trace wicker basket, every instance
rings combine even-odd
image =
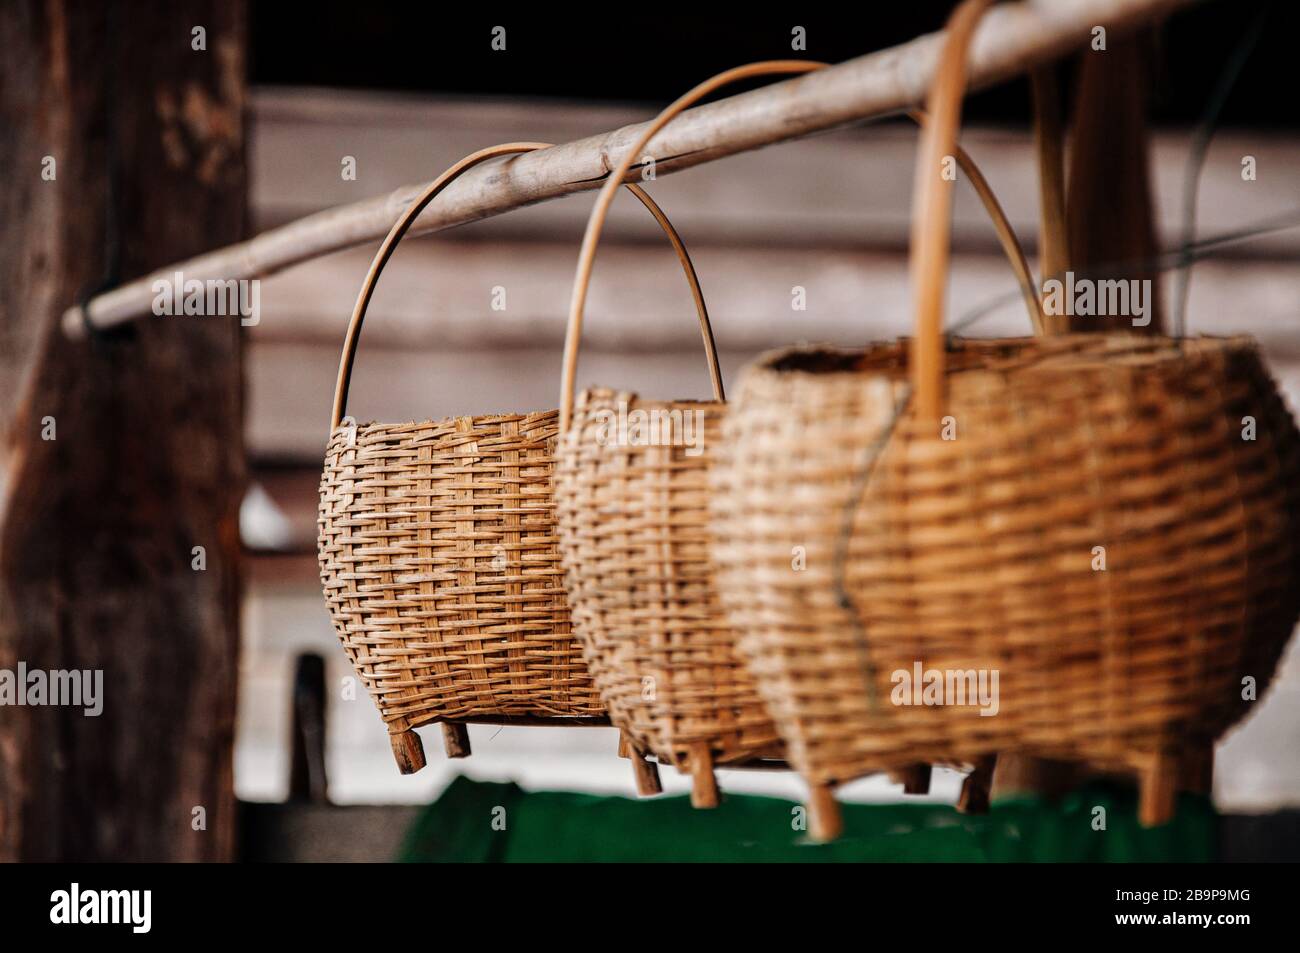
[[[1173,341],[1132,336],[1074,336],[995,343],[958,342],[949,357],[947,412],[957,420],[958,440],[936,440],[936,425],[910,408],[895,421],[895,407],[905,399],[905,345],[884,345],[854,354],[801,350],[768,357],[748,374],[732,407],[713,499],[721,589],[793,762],[813,785],[831,785],[910,761],[973,762],[982,755],[1013,750],[1147,772],[1158,786],[1171,758],[1193,756],[1243,714],[1242,677],[1266,684],[1297,617],[1300,461],[1296,431],[1251,343],[1240,339]],[[999,672],[997,715],[983,718],[974,708],[893,705],[894,672],[928,671]],[[1245,416],[1256,419],[1256,440],[1240,439]],[[792,572],[791,551],[798,546],[806,568]],[[893,430],[878,454],[872,438]]]
[[[320,490],[319,546],[322,586],[337,633],[388,727],[398,765],[407,774],[425,764],[415,726],[442,721],[449,756],[469,754],[466,723],[521,724],[608,724],[608,716],[571,631],[556,539],[551,484],[558,412],[510,413],[417,422],[356,424],[344,415],[352,365],[366,309],[383,266],[420,212],[457,176],[487,159],[545,148],[544,143],[512,143],[479,151],[449,168],[402,214],[377,253],[360,293],[345,342]],[[696,300],[706,341],[711,340],[706,312],[694,270],[678,235],[646,192],[630,187],[661,224],[677,251]],[[709,348],[710,370],[717,376],[716,354]]]
[[[595,389],[582,394],[560,450],[555,479],[557,512],[574,628],[585,645],[592,674],[612,717],[640,754],[647,751],[693,775],[692,796],[697,807],[718,803],[712,765],[779,756],[776,730],[761,704],[753,681],[734,653],[734,638],[714,590],[708,551],[709,448],[716,440],[725,405],[711,402],[649,402],[630,394]],[[684,445],[629,445],[608,441],[602,432],[608,418],[657,411],[698,422],[704,453],[692,457]]]
[[[580,256],[567,335],[560,413],[561,438],[555,480],[557,518],[575,632],[583,643],[589,667],[612,718],[628,740],[629,753],[644,764],[647,753],[692,775],[692,803],[698,807],[715,807],[719,799],[713,765],[768,759],[780,753],[775,728],[764,710],[753,681],[735,654],[733,638],[714,590],[708,543],[708,491],[711,451],[725,407],[721,378],[713,377],[714,401],[645,401],[632,394],[599,389],[583,393],[574,408],[574,382],[583,311],[596,247],[613,195],[655,132],[696,99],[732,80],[725,74],[679,98],[655,119],[606,179],[589,219]],[[626,422],[654,414],[667,423],[642,439],[628,438]],[[808,72],[809,64],[785,61],[750,74]],[[687,425],[697,428],[687,446]]]
[[[614,722],[626,733],[639,759],[647,753],[692,775],[692,800],[700,808],[718,803],[714,764],[779,765],[782,752],[775,728],[736,649],[736,635],[724,616],[713,579],[708,522],[709,471],[726,407],[720,379],[714,381],[715,401],[645,401],[630,393],[599,389],[582,393],[569,420],[583,311],[596,248],[613,192],[657,131],[691,104],[727,84],[756,76],[812,72],[826,65],[803,61],[774,61],[735,68],[702,83],[667,107],[625,152],[623,162],[612,171],[594,207],[584,241],[570,317],[561,405],[562,438],[556,475],[557,516],[575,630],[585,646],[591,671]],[[1032,302],[1032,282],[1021,251],[1002,212],[973,163],[959,150],[954,150],[988,208]],[[647,421],[670,420],[676,424],[644,441],[611,438],[610,424],[640,415]],[[928,765],[899,771],[909,792],[928,789]],[[697,421],[692,447],[681,428]]]
[[[832,786],[912,760],[975,763],[996,752],[1020,752],[1139,773],[1144,823],[1159,823],[1171,814],[1179,767],[1194,761],[1244,712],[1243,678],[1267,685],[1300,611],[1300,438],[1251,340],[1173,339],[1122,334],[943,343],[940,320],[950,212],[947,184],[931,171],[956,137],[966,38],[974,21],[958,11],[930,104],[936,121],[921,152],[914,257],[918,310],[917,339],[850,352],[805,347],[767,356],[747,373],[728,419],[714,471],[715,558],[730,617],[793,763],[811,784],[814,828],[824,838],[839,829]],[[914,693],[918,665],[923,685],[936,672],[998,677],[996,706],[959,703],[970,676],[948,681],[937,705]],[[791,571],[791,548],[803,547],[805,570]],[[1244,417],[1254,419],[1254,439],[1243,439]]]

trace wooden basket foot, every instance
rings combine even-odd
[[[894,782],[903,785],[903,794],[914,795],[924,795],[929,793],[931,780],[932,769],[929,763],[917,763],[900,768],[890,772],[889,776]]]
[[[996,756],[990,756],[976,761],[972,771],[964,778],[956,809],[960,814],[988,814],[993,773],[996,763]]]
[[[465,758],[471,756],[471,745],[467,726],[461,724],[443,723],[442,727],[444,748],[448,758]]]
[[[657,795],[662,793],[662,787],[657,764],[648,760],[643,753],[634,750],[631,757],[637,793],[641,797]]]
[[[395,759],[402,774],[413,774],[425,766],[426,760],[421,740],[415,731],[411,729],[390,734],[390,741]]]
[[[1139,797],[1139,822],[1144,827],[1155,827],[1169,822],[1175,814],[1177,793],[1180,777],[1178,759],[1169,753],[1161,753],[1152,756],[1140,769],[1138,775]]]
[[[633,771],[637,794],[642,797],[657,795],[663,792],[657,763],[650,761],[625,732],[619,731],[618,756],[632,762]]]
[[[692,779],[691,802],[693,807],[706,809],[717,807],[721,801],[713,766],[713,759],[708,742],[694,743],[689,748],[688,757]]]
[[[841,809],[834,796],[833,786],[829,785],[811,785],[807,807],[809,818],[809,838],[819,843],[825,843],[836,839],[843,832],[843,819]]]

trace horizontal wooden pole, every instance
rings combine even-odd
[[[675,120],[650,142],[646,152],[654,158],[658,176],[734,154],[854,122],[892,114],[920,103],[929,84],[941,42],[940,34],[929,34],[893,48],[855,58],[828,69],[694,108]],[[91,299],[85,311],[75,306],[63,314],[63,329],[74,337],[84,333],[84,321],[103,329],[152,312],[157,280],[172,282],[177,271],[187,280],[239,280],[263,277],[315,257],[380,238],[426,184],[420,182],[371,199],[326,210],[262,233],[254,238],[183,261]],[[995,84],[1088,44],[1098,26],[1118,33],[1192,4],[1198,0],[1024,0],[996,7],[984,18],[972,45],[969,74],[972,89]],[[643,126],[637,124],[475,169],[455,182],[417,219],[412,235],[437,231],[552,198],[598,187]],[[635,165],[629,179],[641,175]]]

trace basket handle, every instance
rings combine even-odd
[[[533,142],[515,142],[488,147],[466,156],[447,169],[416,198],[391,228],[371,263],[354,308],[345,338],[334,395],[331,420],[331,433],[340,425],[344,417],[354,360],[365,315],[381,273],[401,240],[419,215],[450,183],[474,166],[496,157],[530,152],[551,147],[551,143]],[[657,203],[635,183],[628,183],[627,187],[656,219],[674,248],[689,284],[699,318],[710,376],[717,391],[721,390],[721,374],[706,306],[693,263],[681,237]]]
[[[605,180],[590,216],[578,261],[566,335],[560,404],[560,430],[564,433],[571,417],[575,394],[576,367],[580,343],[584,310],[598,243],[616,189],[651,138],[681,112],[719,88],[752,77],[772,75],[805,74],[827,68],[829,63],[801,60],[778,60],[752,63],[725,71],[701,83],[677,99],[652,120]],[[1041,308],[1025,254],[1003,210],[974,161],[954,142],[952,150],[960,167],[966,173],[992,220],[1004,253],[1017,277],[1033,327],[1040,332],[1042,327]],[[915,109],[907,114],[925,130],[930,125],[926,113]],[[725,399],[720,379],[713,384],[716,400]]]
[[[942,161],[955,150],[965,88],[969,45],[977,24],[993,0],[964,0],[949,18],[938,64],[927,99],[927,112],[932,120],[923,127],[915,177],[911,245],[913,295],[916,303],[915,328],[910,357],[912,389],[915,395],[918,414],[937,419],[943,403],[944,381],[943,317],[950,250],[953,183],[940,173]]]

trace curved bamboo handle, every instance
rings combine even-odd
[[[524,153],[551,147],[551,143],[533,142],[514,142],[488,147],[466,156],[450,167],[425,189],[394,224],[371,263],[353,311],[345,339],[334,396],[331,420],[331,432],[341,424],[344,416],[354,360],[365,315],[380,275],[401,240],[419,215],[441,191],[462,174],[480,163],[499,156]],[[651,213],[664,231],[677,255],[689,284],[700,322],[710,376],[716,389],[721,387],[721,375],[707,309],[694,265],[679,234],[657,203],[639,186],[630,182],[627,187]]]
[[[582,327],[583,312],[590,283],[596,248],[616,190],[649,140],[680,112],[718,88],[749,77],[777,74],[804,73],[823,68],[825,64],[802,61],[765,61],[731,69],[699,84],[666,107],[647,127],[605,179],[589,218],[580,253],[574,283],[566,335],[559,413],[560,431],[562,435],[567,429],[573,409],[577,359]],[[714,382],[714,395],[717,400],[726,399],[719,379]]]
[[[627,151],[622,160],[609,174],[598,196],[589,220],[578,262],[566,336],[560,405],[561,434],[568,429],[575,393],[576,365],[580,343],[584,309],[598,243],[617,185],[627,174],[642,149],[673,118],[700,99],[728,84],[756,76],[810,73],[831,65],[823,62],[784,60],[752,63],[725,71],[701,83],[666,107]],[[975,163],[963,149],[954,143],[953,152],[960,167],[966,173],[993,223],[1003,250],[1020,284],[1031,322],[1037,332],[1042,328],[1042,314],[1034,282],[1023,250],[999,202]],[[925,130],[929,117],[919,109],[907,114]],[[715,398],[725,399],[720,379],[714,382]]]
[[[948,269],[953,183],[940,173],[944,158],[954,153],[965,88],[968,47],[974,30],[992,0],[965,0],[950,17],[938,65],[926,104],[931,121],[923,127],[916,174],[911,243],[912,279],[916,308],[915,334],[911,347],[911,377],[918,413],[938,419],[943,401],[943,313]]]
[[[960,144],[954,144],[954,156],[959,167],[966,175],[991,220],[1003,252],[1016,277],[1031,325],[1036,335],[1045,333],[1046,323],[1039,294],[1023,248],[1017,237],[1011,224],[990,185],[977,165]],[[910,111],[908,115],[924,130],[929,120],[928,114],[919,109]]]

